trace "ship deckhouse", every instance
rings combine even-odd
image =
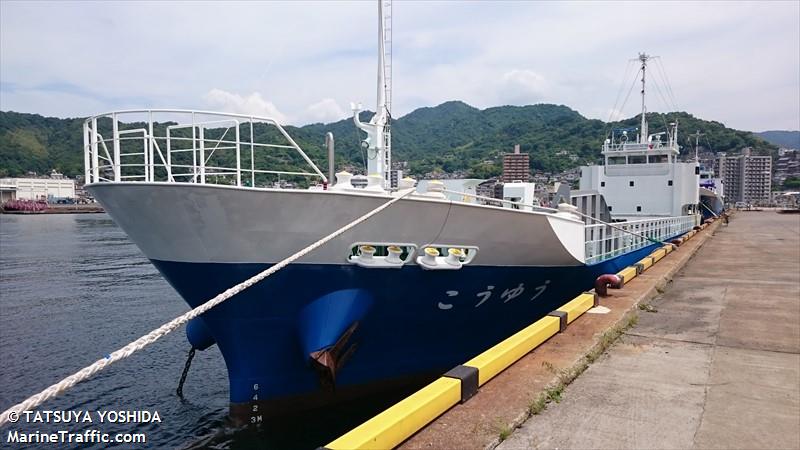
[[[644,103],[644,76],[649,55],[641,54],[639,58],[642,63],[642,122],[635,139],[629,139],[629,133],[635,133],[637,128],[613,130],[610,138],[604,142],[602,153],[605,165],[583,166],[579,190],[594,190],[603,196],[613,218],[620,219],[687,215],[696,213],[699,193],[699,164],[695,162],[679,162],[678,123],[670,123],[666,131],[649,134]]]

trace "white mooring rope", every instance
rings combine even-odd
[[[109,365],[120,360],[124,359],[154,342],[182,325],[266,278],[335,238],[365,221],[397,202],[415,190],[409,189],[348,224],[276,264],[243,282],[226,290],[203,304],[178,317],[79,371],[70,376],[4,411],[0,417],[0,427],[8,422],[10,414],[19,415],[21,411],[31,410],[47,400],[56,396],[79,383],[88,379]]]
[[[505,200],[462,192],[443,189],[442,192],[461,195],[489,201],[493,201],[541,210],[548,212],[556,213],[560,210],[552,208],[525,204],[526,203]],[[619,231],[638,237],[642,238],[651,242],[656,243],[675,246],[676,245],[662,241],[622,228],[588,215],[582,213],[576,210],[568,211],[579,216],[610,227]]]

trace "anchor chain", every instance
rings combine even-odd
[[[183,393],[183,387],[187,377],[191,364],[196,352],[196,350],[193,346],[190,350],[181,376],[179,382],[176,392],[177,396],[182,399],[184,398]]]

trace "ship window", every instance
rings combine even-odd
[[[648,158],[648,162],[652,164],[655,163],[664,163],[668,162],[667,159],[667,155],[649,155]]]
[[[608,157],[608,165],[621,165],[626,164],[626,157],[622,156],[617,156],[615,157]]]
[[[641,206],[637,206],[637,212],[641,212],[642,211],[642,207]]]
[[[645,155],[637,155],[635,156],[631,155],[633,156],[629,156],[628,160],[629,164],[646,164],[647,160],[647,159]]]
[[[699,175],[700,171],[700,167],[699,166],[695,166],[695,174],[698,175]]]
[[[611,212],[612,210],[612,206],[610,205],[608,205],[608,211]]]
[[[605,181],[601,181],[600,185],[601,187],[605,187]]]
[[[634,181],[630,181],[629,184],[630,187],[633,187],[634,185]]]
[[[673,186],[673,180],[668,180],[668,186]]]

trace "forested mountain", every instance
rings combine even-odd
[[[770,130],[772,131],[767,131],[755,133],[757,135],[768,142],[769,142],[780,147],[795,149],[800,149],[800,131]]]
[[[520,144],[522,151],[530,154],[532,170],[555,172],[598,161],[603,140],[613,127],[636,127],[639,121],[636,117],[617,123],[609,123],[584,117],[566,106],[547,104],[496,107],[480,110],[457,100],[432,107],[420,108],[392,122],[394,161],[408,161],[410,172],[416,176],[435,171],[443,172],[466,171],[469,175],[483,178],[499,174],[502,168],[502,153],[511,151],[514,144]],[[20,176],[31,170],[42,174],[54,168],[69,176],[80,175],[83,170],[82,135],[82,119],[61,119],[14,112],[0,112],[0,176]],[[648,113],[651,132],[661,131],[667,123],[678,120],[684,154],[692,153],[687,136],[698,130],[704,133],[699,145],[712,152],[740,150],[744,146],[752,147],[759,153],[774,153],[778,148],[750,132],[731,129],[718,122],[702,120],[684,112],[666,114]],[[362,137],[349,118],[329,124],[314,124],[298,127],[287,126],[286,130],[321,168],[327,166],[323,141],[325,132],[332,131],[336,139],[337,165],[364,168],[364,156],[359,144]],[[364,112],[363,119],[368,119],[372,113]]]

